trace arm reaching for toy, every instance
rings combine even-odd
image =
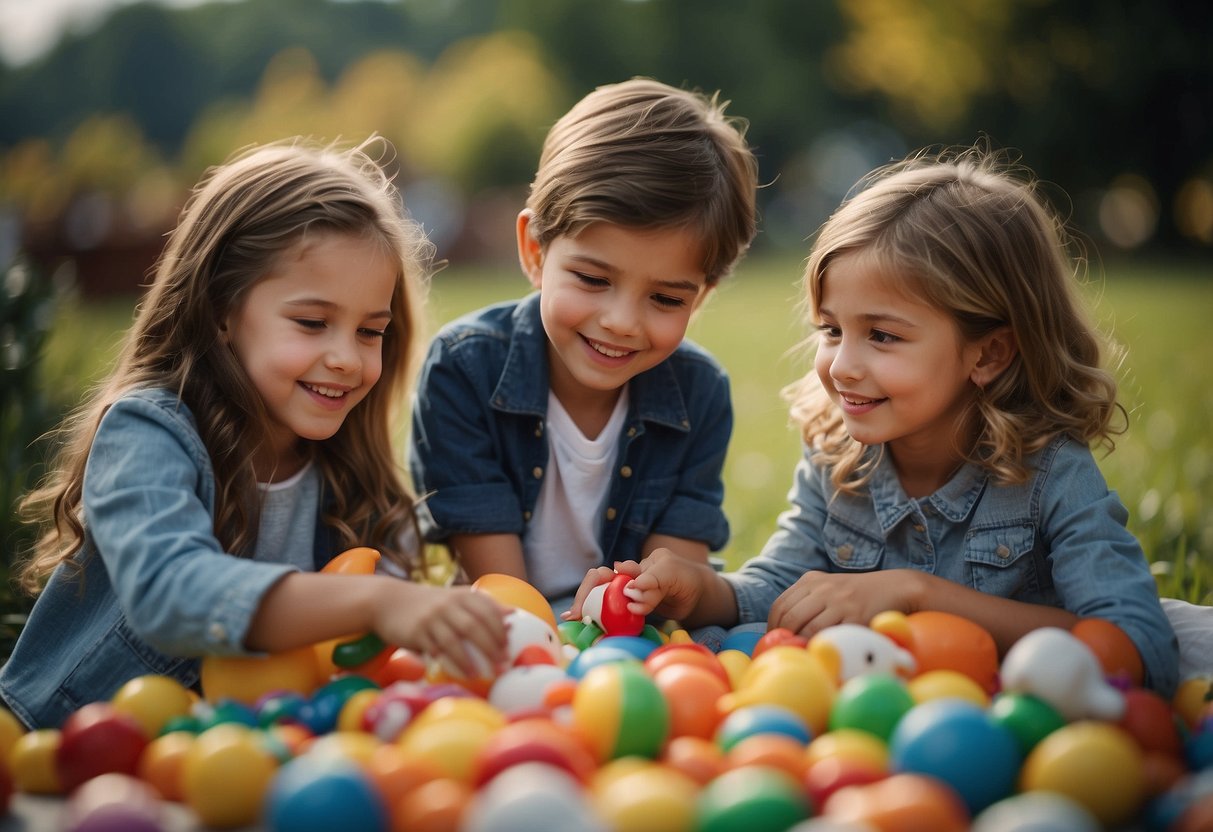
[[[632,575],[633,579],[623,591],[631,599],[627,610],[638,615],[653,613],[678,621],[689,628],[710,624],[733,625],[737,620],[736,599],[730,586],[708,564],[692,561],[668,549],[657,549],[639,563],[632,561],[617,563],[615,570],[605,567],[599,567],[587,573],[568,612],[563,617],[567,620],[577,620],[583,615],[583,605],[592,588],[613,579],[616,573]]]
[[[507,610],[488,594],[461,587],[451,588],[424,585],[381,575],[331,575],[299,572],[286,575],[263,598],[244,642],[250,650],[277,652],[370,629],[386,643],[448,660],[471,676],[479,667],[468,647],[477,649],[495,666],[505,661],[507,637],[504,620]]]

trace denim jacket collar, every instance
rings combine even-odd
[[[546,414],[549,388],[548,355],[548,340],[542,326],[540,315],[540,294],[535,292],[520,302],[513,313],[514,326],[505,363],[491,399],[493,408],[504,412],[542,416]],[[655,367],[633,378],[630,383],[630,407],[629,420],[639,419],[686,432],[691,428],[687,406],[675,374],[667,362],[662,362]],[[545,372],[535,373],[535,367],[543,367]]]
[[[880,453],[880,458],[869,483],[869,489],[882,534],[886,537],[891,530],[907,516],[915,511],[918,501],[909,498],[902,488],[890,455],[886,448],[876,449],[870,448],[868,453]],[[966,461],[945,485],[926,498],[925,502],[932,506],[940,515],[952,522],[960,522],[973,510],[987,484],[988,475],[980,466]]]

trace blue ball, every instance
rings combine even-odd
[[[267,828],[273,832],[328,832],[339,829],[345,832],[380,832],[390,827],[390,817],[382,797],[363,772],[351,761],[333,755],[315,756],[303,755],[284,764],[275,777],[266,798],[264,818]]]
[[[565,670],[571,678],[579,680],[585,676],[590,670],[600,665],[624,661],[639,662],[634,653],[622,647],[596,644],[583,650],[574,657]]]
[[[606,647],[618,648],[626,651],[641,662],[660,645],[648,638],[641,636],[606,636],[597,642],[591,649],[598,649]]]
[[[741,625],[728,630],[720,646],[720,651],[732,649],[752,656],[755,646],[765,633],[764,629],[758,629],[748,625]]]
[[[803,718],[797,713],[778,705],[750,705],[736,709],[725,718],[717,728],[715,735],[715,743],[726,752],[742,740],[748,737],[761,734],[778,734],[790,737],[806,745],[812,738],[812,732]]]
[[[1010,730],[993,720],[984,709],[966,700],[943,698],[917,705],[905,714],[894,729],[889,744],[891,769],[898,772],[912,772],[932,776],[951,786],[964,801],[972,816],[1013,793],[1022,761],[1019,743]]]

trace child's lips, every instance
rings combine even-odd
[[[838,392],[840,408],[845,412],[852,415],[856,415],[868,412],[887,400],[886,398],[871,398],[850,393]]]
[[[583,339],[592,351],[605,358],[613,360],[618,360],[625,359],[637,351],[609,344],[587,337],[583,336]]]

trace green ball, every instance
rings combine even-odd
[[[1032,749],[1043,739],[1054,731],[1066,725],[1065,719],[1050,705],[1041,699],[1030,694],[1005,692],[997,695],[990,706],[989,713],[992,720],[1006,729],[1015,737],[1025,758]]]
[[[887,742],[900,719],[916,704],[905,683],[892,675],[880,673],[870,673],[854,677],[846,682],[839,691],[831,708],[829,723],[830,730],[847,728],[865,731]]]
[[[696,806],[696,832],[734,832],[739,829],[748,832],[782,832],[810,816],[811,808],[800,785],[786,772],[771,767],[754,765],[737,768],[720,775],[708,783],[700,793]]]

